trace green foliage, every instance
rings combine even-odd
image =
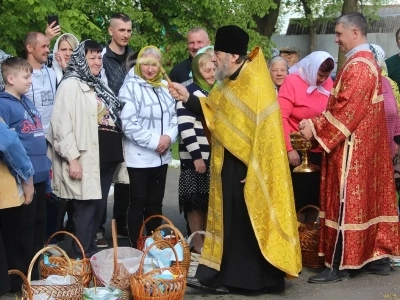
[[[179,160],[179,142],[176,142],[171,145],[172,154],[172,158],[175,160]]]
[[[272,0],[150,0],[56,0],[3,0],[0,9],[0,48],[14,55],[23,55],[23,37],[29,31],[45,31],[48,14],[58,14],[61,27],[63,33],[70,32],[77,36],[80,40],[91,38],[103,43],[107,42],[109,38],[107,30],[110,17],[114,12],[123,12],[129,15],[133,21],[133,34],[130,44],[135,51],[147,45],[155,45],[165,50],[165,62],[167,66],[171,66],[187,57],[186,40],[186,34],[192,28],[197,26],[204,27],[209,33],[212,43],[218,27],[229,24],[235,24],[247,30],[250,36],[250,49],[257,45],[261,46],[267,56],[271,45],[267,38],[262,36],[255,31],[256,24],[252,18],[253,14],[263,16],[274,4]]]

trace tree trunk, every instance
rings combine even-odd
[[[309,42],[309,49],[310,53],[317,50],[317,24],[312,21],[311,21],[308,28]]]
[[[259,17],[258,15],[253,15],[253,19],[256,23],[257,24],[256,31],[261,35],[265,36],[270,39],[271,37],[274,33],[276,29],[276,24],[278,19],[280,6],[281,4],[281,0],[276,0],[272,1],[274,2],[276,6],[275,8],[271,8],[263,17]]]
[[[350,12],[357,11],[358,7],[358,0],[344,0],[342,8],[342,15]],[[345,55],[339,49],[338,57],[337,74],[344,63],[346,59]]]
[[[304,12],[308,23],[307,25],[307,29],[309,37],[309,49],[310,53],[316,50],[316,43],[317,39],[316,32],[317,30],[316,25],[318,25],[314,22],[312,10],[309,4],[308,5],[308,0],[300,0],[301,4],[302,2]]]

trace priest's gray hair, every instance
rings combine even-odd
[[[352,26],[358,29],[362,35],[363,37],[367,36],[367,32],[368,28],[367,25],[367,21],[364,15],[359,12],[354,11],[354,12],[347,13],[342,15],[336,19],[336,25],[341,24],[346,28]]]

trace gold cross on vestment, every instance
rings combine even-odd
[[[356,176],[357,175],[358,177],[359,173],[359,170],[363,168],[363,165],[358,163],[358,160],[355,160],[354,165],[351,166],[351,169],[353,169]]]
[[[357,197],[357,200],[360,200],[361,196],[361,195],[364,191],[362,188],[361,190],[359,185],[357,185],[355,189],[355,190],[352,191],[351,194],[356,197]],[[361,211],[362,213],[362,210]]]
[[[353,120],[355,112],[353,111],[347,111],[345,112],[346,118],[346,123],[351,123],[352,119]]]
[[[338,142],[340,141],[339,137],[341,134],[341,132],[339,131],[334,131],[336,132],[331,132],[330,137],[330,138],[333,143]]]
[[[377,139],[379,139],[381,135],[380,131],[376,128],[373,129],[373,134],[371,136],[372,140],[376,143]]]
[[[366,212],[365,214],[361,208],[359,213],[355,218],[355,220],[359,221],[361,223],[364,219],[366,215]]]

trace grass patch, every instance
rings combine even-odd
[[[174,160],[179,160],[179,149],[178,147],[179,143],[177,142],[173,143],[171,146],[172,152],[172,156]]]

